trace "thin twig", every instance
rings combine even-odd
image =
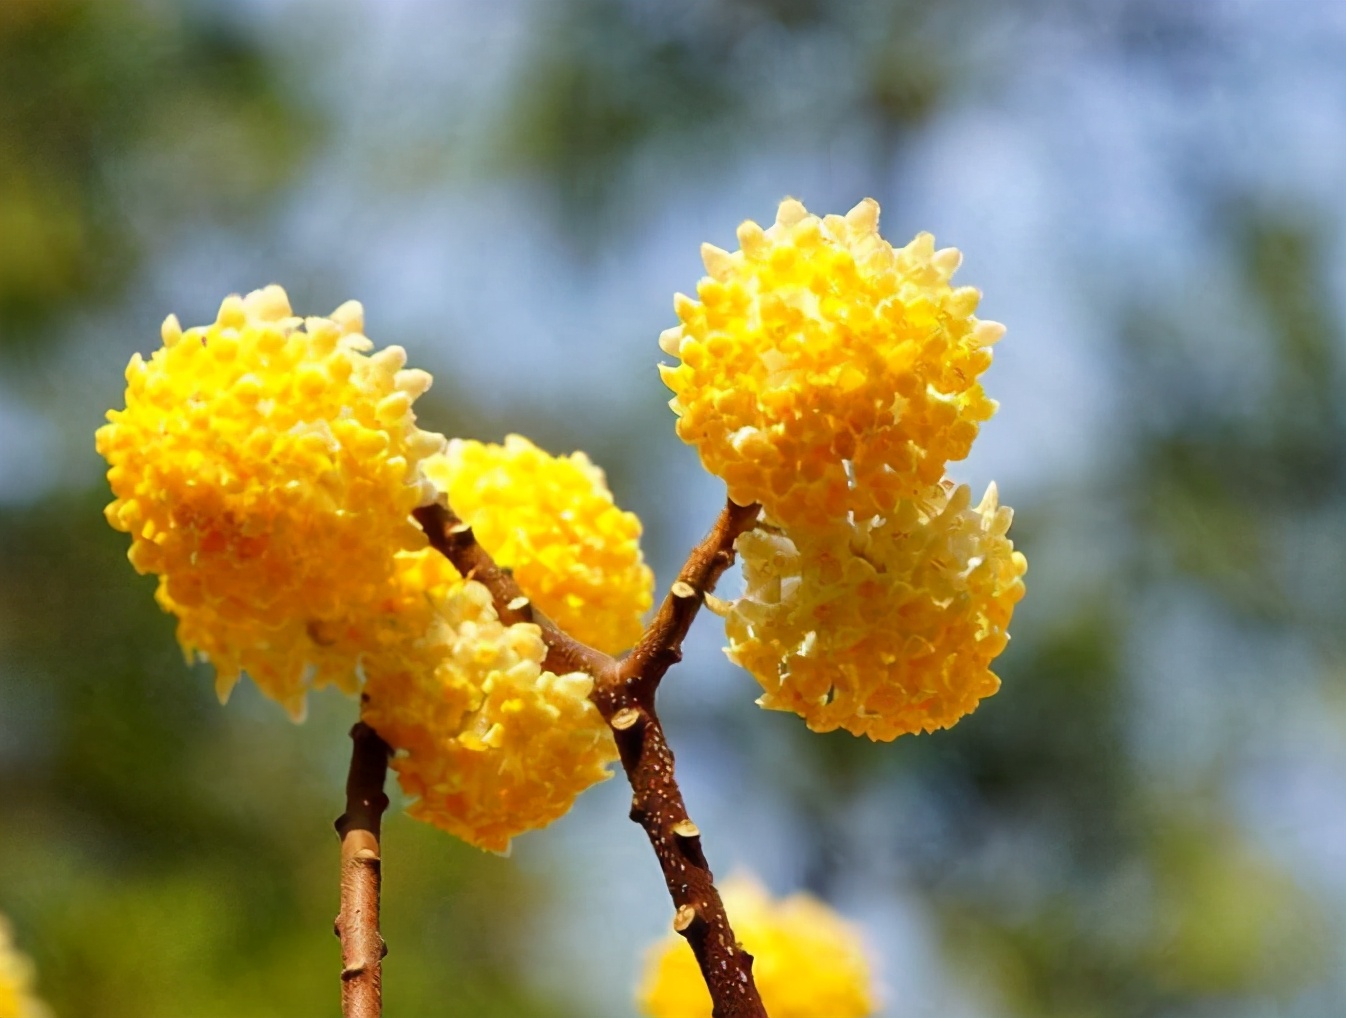
[[[503,623],[532,622],[540,626],[547,651],[544,666],[553,673],[562,674],[578,671],[597,677],[616,666],[612,658],[570,637],[535,608],[516,583],[510,571],[497,565],[490,554],[477,542],[471,529],[442,501],[414,510],[413,515],[427,535],[430,544],[453,564],[460,574],[483,584],[491,594],[498,616]]]
[[[681,643],[706,595],[733,560],[733,541],[756,521],[759,506],[740,507],[729,502],[709,535],[693,550],[652,623],[629,655],[619,661],[573,639],[532,608],[509,572],[497,566],[458,517],[442,502],[414,512],[433,546],[452,561],[461,573],[486,585],[503,620],[538,622],[547,646],[546,668],[555,672],[584,671],[595,678],[591,698],[613,730],[623,766],[634,792],[630,818],[643,827],[654,849],[675,908],[673,927],[686,938],[696,957],[713,1002],[713,1018],[767,1018],[752,976],[752,957],[738,945],[702,849],[699,830],[689,817],[674,775],[674,760],[656,711],[655,696],[661,677],[681,657]]]
[[[371,727],[360,721],[351,730],[352,754],[346,787],[346,809],[334,824],[341,841],[340,909],[333,928],[342,946],[342,1018],[380,1018],[381,1014],[381,959],[388,953],[379,928],[379,910],[381,875],[380,842],[381,820],[389,801],[384,791],[390,748]]]
[[[690,553],[668,595],[638,643],[621,663],[622,679],[656,686],[669,668],[681,659],[681,645],[707,593],[711,592],[723,573],[735,560],[734,541],[753,526],[760,513],[760,505],[740,506],[728,500],[710,533]]]
[[[691,821],[673,774],[674,760],[655,708],[655,694],[665,672],[681,658],[681,644],[706,596],[734,559],[733,542],[758,518],[759,506],[740,507],[729,501],[709,535],[692,551],[656,615],[635,647],[619,664],[614,680],[596,683],[592,699],[614,730],[622,762],[634,791],[630,818],[642,826],[657,854],[675,910],[674,928],[686,938],[695,955],[712,997],[714,1018],[766,1018],[752,975],[752,957],[737,943],[703,852],[698,827]]]

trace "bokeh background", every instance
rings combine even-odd
[[[224,294],[281,281],[305,314],[359,297],[377,343],[402,343],[437,382],[419,408],[427,428],[489,440],[518,430],[558,453],[582,447],[607,469],[620,503],[639,512],[662,589],[723,498],[675,434],[654,367],[674,292],[695,287],[702,239],[730,248],[740,219],[769,220],[786,194],[828,213],[873,194],[896,243],[925,228],[966,253],[959,280],[984,289],[983,315],[1009,324],[986,385],[1003,406],[956,478],[1000,485],[1031,567],[998,695],[952,731],[879,746],[756,709],[754,682],[722,660],[719,623],[706,616],[661,697],[688,799],[718,873],[754,870],[777,893],[810,889],[865,927],[891,1018],[1334,1018],[1346,1008],[1346,6],[1329,0],[1019,0],[200,0],[0,0],[0,901],[60,1018],[304,1018],[337,1014],[336,837],[353,703],[321,693],[298,728],[245,684],[221,710],[205,670],[184,668],[171,628],[99,512],[109,496],[91,440],[132,352],[153,349],[165,314],[204,324]],[[643,945],[666,931],[671,909],[619,776],[502,860],[393,814],[386,825],[387,1014],[397,1016],[628,1016]]]

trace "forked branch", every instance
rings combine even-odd
[[[619,661],[575,640],[533,609],[508,571],[500,568],[474,539],[471,530],[442,502],[414,512],[433,546],[452,561],[461,573],[486,585],[503,621],[537,621],[548,649],[545,666],[554,672],[584,671],[595,678],[591,699],[612,728],[623,766],[634,793],[630,819],[642,825],[655,851],[675,910],[673,926],[691,945],[710,993],[714,1018],[767,1018],[752,976],[752,957],[737,943],[702,849],[699,830],[689,817],[674,775],[674,760],[656,711],[655,696],[661,677],[681,656],[681,644],[707,593],[733,560],[733,541],[756,521],[760,507],[726,504],[710,534],[691,553],[657,614],[631,653]]]

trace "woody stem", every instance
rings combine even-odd
[[[644,829],[654,849],[675,908],[674,929],[686,938],[696,957],[712,999],[714,1018],[767,1018],[752,976],[752,957],[738,945],[702,849],[699,828],[690,820],[674,774],[674,760],[657,713],[654,697],[664,673],[681,658],[681,644],[706,595],[733,560],[734,539],[756,521],[760,507],[727,504],[709,535],[691,552],[668,596],[632,652],[619,661],[575,640],[533,609],[508,571],[501,569],[447,505],[442,502],[414,511],[432,546],[451,560],[462,574],[480,582],[489,589],[502,622],[537,622],[548,649],[543,666],[555,672],[583,671],[594,677],[592,700],[613,731],[621,761],[634,793],[630,817]]]
[[[342,1018],[381,1018],[381,959],[388,953],[379,928],[381,869],[380,847],[381,819],[389,801],[384,791],[390,748],[370,727],[360,721],[351,729],[352,755],[347,779],[345,812],[334,823],[341,842],[340,909],[333,927],[342,947]]]

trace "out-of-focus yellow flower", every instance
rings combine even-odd
[[[766,1011],[775,1018],[860,1018],[875,1012],[872,980],[859,933],[821,901],[801,893],[775,903],[756,881],[738,876],[722,883],[721,891],[731,925],[740,943],[753,957],[753,975]],[[711,1018],[712,1004],[691,948],[683,937],[672,933],[650,950],[638,995],[641,1012],[654,1018]]]
[[[115,498],[105,511],[111,525],[133,535],[129,557],[139,572],[159,575],[158,603],[178,616],[180,644],[215,665],[217,690],[223,700],[244,669],[267,695],[301,717],[307,688],[331,682],[352,691],[359,652],[339,638],[354,621],[365,618],[390,596],[395,553],[424,547],[425,539],[408,514],[435,495],[419,469],[424,458],[443,449],[443,437],[417,429],[411,403],[431,384],[427,372],[403,369],[406,353],[396,345],[370,356],[359,303],[346,303],[328,319],[295,317],[280,286],[224,300],[215,324],[183,331],[173,316],[162,327],[163,346],[146,363],[137,353],[127,367],[126,409],[112,412],[96,438]]]
[[[930,489],[924,500],[904,500],[888,517],[815,528],[778,528],[767,523],[737,539],[747,589],[738,601],[709,603],[726,618],[730,658],[753,674],[766,691],[758,702],[766,708],[795,711],[816,731],[845,730],[885,742],[903,734],[949,727],[1000,686],[989,665],[1006,645],[1011,614],[1024,592],[1025,559],[1006,536],[1013,512],[1000,504],[993,484],[978,507],[971,507],[969,488],[946,483]]]
[[[568,812],[581,791],[609,776],[607,766],[618,756],[610,730],[588,698],[593,679],[580,673],[559,676],[541,669],[546,649],[536,624],[501,624],[486,589],[476,581],[460,581],[443,596],[434,598],[434,619],[419,639],[396,641],[366,656],[364,719],[397,751],[392,762],[404,791],[417,798],[408,812],[482,848],[503,853],[513,836],[548,824]]]
[[[674,305],[681,324],[661,335],[661,348],[681,363],[661,366],[663,380],[673,391],[679,437],[697,447],[706,469],[726,480],[731,499],[742,505],[760,502],[785,525],[832,522],[852,511],[860,518],[878,515],[901,498],[916,498],[942,479],[947,462],[965,457],[980,426],[996,409],[977,380],[991,362],[990,347],[1005,331],[998,323],[977,321],[978,290],[949,284],[962,256],[953,248],[936,251],[931,235],[923,233],[899,250],[878,235],[878,204],[867,198],[845,215],[811,216],[800,202],[787,198],[769,230],[747,221],[737,231],[741,250],[731,253],[704,244],[702,254],[709,275],[697,285],[698,301],[679,294]]]
[[[33,990],[34,970],[30,960],[17,951],[13,943],[8,922],[0,916],[0,1018],[49,1018],[50,1012],[35,995]]]
[[[644,562],[639,544],[641,526],[638,517],[615,506],[603,472],[581,451],[567,457],[552,456],[519,435],[509,435],[501,445],[454,439],[445,452],[426,461],[425,474],[445,493],[454,511],[471,526],[478,541],[501,565],[511,569],[516,581],[535,606],[573,637],[607,653],[616,653],[632,645],[642,632],[642,616],[653,602],[653,574]]]

